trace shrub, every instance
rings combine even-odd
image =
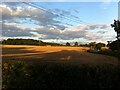
[[[100,65],[94,66],[80,65],[76,65],[64,63],[65,64],[55,63],[42,63],[26,64],[19,62],[15,62],[13,63],[9,62],[4,64],[3,65],[3,88],[5,89],[15,88],[19,89],[24,88],[28,88],[51,89],[58,89],[62,88],[63,89],[82,89],[97,88],[101,89],[105,88],[109,89],[110,88],[120,88],[119,83],[120,85],[119,77],[120,71],[120,67],[115,65],[104,65],[98,66]],[[6,68],[7,67],[9,68]]]

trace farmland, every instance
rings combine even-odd
[[[54,47],[56,46],[33,46],[17,45],[3,45],[2,48],[2,57],[3,61],[10,60],[19,60],[28,61],[45,62],[53,62],[51,61],[56,62],[72,62],[82,64],[86,64],[84,63],[89,64],[87,63],[96,64],[107,64],[105,63],[112,64],[117,64],[118,62],[117,58],[111,56],[96,54],[92,54],[85,51],[90,49],[87,47],[72,47],[58,46]]]
[[[50,46],[35,46],[15,45],[3,45],[2,48],[2,55],[1,53],[3,65],[2,70],[3,70],[2,75],[3,79],[2,84],[3,90],[6,89],[16,88],[19,89],[29,88],[52,89],[84,89],[98,88],[101,89],[108,88],[112,89],[116,88],[120,88],[119,83],[119,74],[120,68],[118,64],[118,59],[115,57],[105,55],[95,54],[89,53],[85,51],[89,49],[88,47],[70,47],[58,46],[54,47]]]

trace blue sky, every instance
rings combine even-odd
[[[117,15],[118,11],[117,12],[118,7],[117,2],[103,2],[105,3],[101,2],[61,2],[63,3],[57,2],[56,3],[50,2],[52,3],[46,2],[47,3],[42,2],[44,3],[35,3],[38,5],[43,6],[47,8],[54,9],[54,8],[58,8],[69,11],[74,15],[79,17],[81,19],[87,22],[92,24],[93,23],[109,23],[114,19],[118,17]],[[75,13],[74,10],[76,10],[80,13]]]
[[[57,41],[59,43],[64,43],[67,41],[72,43],[76,41],[80,43],[88,43],[93,41],[106,43],[109,40],[115,40],[116,33],[114,31],[110,26],[111,23],[113,23],[113,20],[118,18],[118,3],[116,2],[32,2],[32,4],[36,6],[34,7],[27,4],[15,2],[11,2],[6,3],[3,3],[0,7],[2,15],[2,37],[5,38],[31,38],[35,39],[42,38],[43,41],[53,42]],[[43,9],[41,9],[35,8],[38,7]]]

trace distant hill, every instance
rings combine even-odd
[[[43,46],[51,45],[52,46],[64,46],[62,44],[56,43],[45,42],[37,40],[31,39],[6,39],[8,40],[3,40],[2,43],[4,45],[30,45]]]

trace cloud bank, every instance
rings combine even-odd
[[[105,41],[110,38],[111,38],[111,34],[108,32],[113,32],[111,31],[110,30],[110,25],[108,24],[82,24],[75,26],[71,27],[65,24],[62,24],[58,19],[57,21],[58,16],[54,14],[46,12],[46,11],[35,8],[31,6],[23,5],[23,6],[18,3],[2,3],[4,4],[0,5],[0,13],[2,13],[2,21],[1,19],[2,23],[0,23],[2,26],[2,36],[5,37],[40,37],[46,39],[58,39],[58,38],[62,40],[77,40],[82,39],[88,41],[101,41],[101,40]],[[65,15],[66,15],[71,13],[68,11],[63,10],[59,9],[54,9],[56,12],[56,10]],[[31,26],[29,26],[29,22],[32,22],[33,20],[33,27]],[[21,22],[26,21],[23,23]],[[114,39],[114,34],[113,37]],[[26,24],[28,25],[25,25]]]

